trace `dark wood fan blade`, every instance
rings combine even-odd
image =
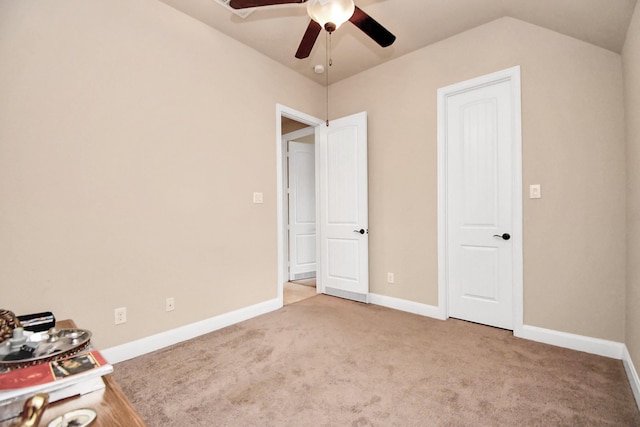
[[[295,55],[296,58],[301,59],[307,58],[309,56],[314,45],[322,28],[315,20],[311,20],[301,41],[297,51]]]
[[[354,13],[349,20],[352,23],[380,45],[380,46],[385,47],[389,46],[394,43],[396,37],[380,24],[366,13],[356,6]]]
[[[285,4],[299,3],[303,3],[308,0],[231,0],[229,4],[230,7],[236,9],[240,9],[267,6]]]

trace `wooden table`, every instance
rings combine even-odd
[[[105,383],[105,389],[96,391],[80,396],[73,397],[56,402],[48,406],[40,423],[40,427],[46,427],[52,420],[66,412],[83,408],[90,408],[96,411],[98,417],[89,427],[147,427],[145,423],[129,401],[111,375],[102,376]],[[76,328],[75,323],[70,320],[58,321],[56,325],[59,329],[66,328]],[[16,419],[0,422],[0,427],[10,426]]]

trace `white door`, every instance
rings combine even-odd
[[[444,127],[446,196],[446,273],[448,284],[448,302],[449,316],[506,329],[513,329],[514,256],[513,237],[519,228],[514,226],[513,213],[514,199],[514,183],[513,150],[517,140],[515,114],[513,83],[509,78],[448,92],[444,99]]]
[[[316,215],[315,192],[315,144],[289,141],[288,146],[288,172],[289,212],[289,249],[290,253],[289,280],[297,280],[316,276]]]
[[[318,213],[318,256],[319,274],[317,278],[319,292],[368,303],[369,294],[368,271],[368,194],[367,171],[367,116],[365,111],[354,115],[331,121],[329,126],[322,125],[316,126],[316,145],[318,161],[317,173]]]

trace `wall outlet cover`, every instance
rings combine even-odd
[[[121,308],[116,308],[114,311],[114,321],[116,325],[122,324],[127,322],[127,316],[126,307],[119,307]]]

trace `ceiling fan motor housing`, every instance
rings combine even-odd
[[[354,13],[355,7],[353,0],[309,0],[307,7],[307,11],[310,17],[321,25],[326,31],[331,32],[335,31],[342,24],[350,19]]]

